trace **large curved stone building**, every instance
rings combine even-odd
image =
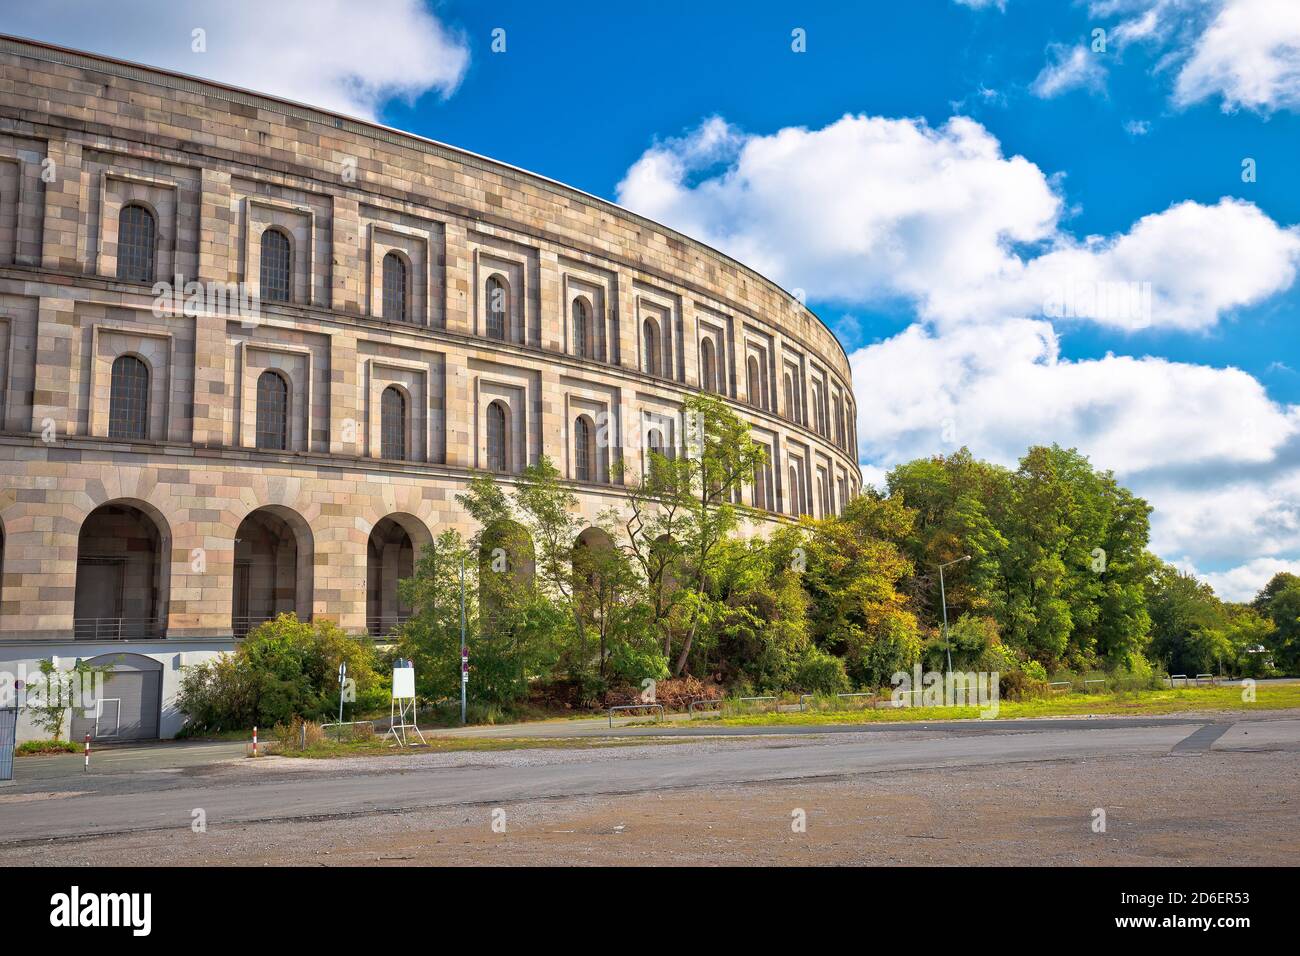
[[[476,468],[510,474],[545,453],[555,461],[592,518],[621,498],[610,465],[640,469],[646,446],[679,444],[681,399],[703,388],[727,397],[769,452],[770,466],[745,496],[772,517],[835,512],[859,487],[850,366],[834,335],[790,294],[719,252],[609,203],[558,183],[436,142],[294,103],[108,58],[0,36],[0,670],[19,680],[42,658],[111,660],[117,701],[74,721],[75,736],[171,736],[181,725],[173,701],[181,666],[228,647],[255,622],[287,609],[358,632],[386,630],[400,614],[395,586],[421,545],[446,526],[474,533],[454,496]]]

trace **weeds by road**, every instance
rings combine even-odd
[[[1024,701],[1000,701],[995,719],[1005,719],[1092,715],[1158,715],[1187,712],[1216,711],[1235,712],[1300,708],[1300,685],[1261,685],[1255,688],[1255,701],[1244,701],[1242,687],[1232,686],[1137,691],[1109,694],[1066,694],[1055,697]],[[736,715],[719,718],[716,723],[732,726],[803,724],[831,724],[908,721],[978,719],[982,715],[980,706],[960,707],[885,707],[881,709],[862,708]]]
[[[350,741],[322,740],[311,743],[305,748],[287,747],[272,743],[270,752],[279,756],[317,758],[337,758],[362,756],[405,755],[473,751],[508,751],[528,749],[592,749],[627,746],[644,746],[648,744],[675,744],[692,742],[692,738],[608,738],[586,737],[552,738],[496,738],[440,737],[426,734],[427,746],[418,744],[404,748],[396,746],[391,739],[378,738]]]

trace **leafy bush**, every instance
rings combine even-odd
[[[1024,671],[1015,670],[999,674],[999,695],[1001,699],[1017,701],[1036,699],[1044,697],[1048,694],[1048,687],[1047,683],[1032,677]]]
[[[843,660],[813,647],[806,652],[796,669],[794,679],[795,685],[794,689],[804,693],[833,694],[845,691],[849,684],[848,678]]]
[[[1041,683],[1046,684],[1048,679],[1046,669],[1043,664],[1036,660],[1031,659],[1021,663],[1018,669],[1029,679]]]
[[[355,682],[355,700],[346,702],[345,714],[377,709],[385,702],[388,693],[375,667],[375,650],[368,640],[351,637],[329,621],[312,624],[298,621],[294,614],[284,614],[255,628],[236,651],[184,669],[177,706],[190,718],[190,733],[257,726],[291,725],[295,718],[318,719],[336,717],[340,690],[337,678],[339,664],[346,661],[348,678]]]
[[[56,739],[54,740],[28,741],[18,745],[15,749],[15,753],[20,756],[41,755],[59,753],[77,753],[82,748],[77,743]]]

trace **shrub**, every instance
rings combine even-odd
[[[1039,680],[1020,670],[1013,670],[999,675],[999,694],[1001,699],[1017,701],[1041,698],[1047,696],[1048,687],[1046,682]]]
[[[277,741],[282,750],[298,750],[310,748],[324,740],[325,736],[320,724],[312,721],[305,721],[299,717],[287,723],[276,724],[272,729],[272,738]]]
[[[796,668],[794,679],[795,685],[794,689],[804,693],[827,694],[835,694],[846,690],[849,683],[843,659],[828,654],[813,646],[806,652]]]
[[[77,753],[82,749],[77,743],[58,739],[53,740],[28,741],[18,745],[15,749],[15,753],[20,756],[31,755],[39,755],[59,753]]]
[[[356,700],[347,703],[345,713],[380,707],[385,697],[385,687],[375,668],[375,651],[369,640],[349,636],[331,622],[302,623],[292,614],[284,614],[255,628],[236,651],[184,670],[177,706],[190,718],[190,733],[259,726],[292,725],[295,718],[319,719],[337,715],[340,689],[337,678],[339,664],[346,661],[348,678],[355,682]]]
[[[1021,663],[1018,669],[1028,678],[1033,681],[1047,684],[1047,672],[1043,664],[1036,660],[1031,659]]]
[[[666,710],[685,710],[694,699],[716,699],[722,697],[722,690],[717,684],[703,682],[693,676],[657,681],[655,685],[655,702],[664,706]],[[630,685],[623,685],[611,689],[607,696],[606,702],[607,706],[629,705],[641,703],[641,687]]]

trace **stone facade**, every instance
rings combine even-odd
[[[227,648],[245,621],[288,608],[360,633],[398,610],[374,582],[394,580],[423,542],[446,527],[475,531],[454,498],[472,471],[490,466],[489,420],[504,409],[506,473],[547,454],[571,481],[589,518],[620,502],[610,466],[642,467],[647,436],[668,446],[681,442],[680,400],[703,386],[727,396],[770,452],[769,474],[745,495],[774,521],[796,513],[834,513],[860,486],[848,358],[826,327],[790,294],[724,255],[621,208],[539,176],[398,131],[184,76],[24,41],[0,38],[0,669],[55,653],[93,658],[107,649],[177,647],[170,655]],[[153,223],[152,274],[182,294],[119,278],[131,239],[119,228],[128,205],[146,209]],[[114,432],[115,362],[125,355],[143,361],[149,384],[136,435]],[[259,385],[268,371],[284,386],[283,449],[263,447]],[[274,301],[261,286],[268,230],[288,241],[287,301]],[[401,457],[385,453],[381,407],[390,387],[402,396]],[[589,461],[572,446],[579,416],[602,438]],[[395,315],[384,262],[400,261],[402,315]]]

